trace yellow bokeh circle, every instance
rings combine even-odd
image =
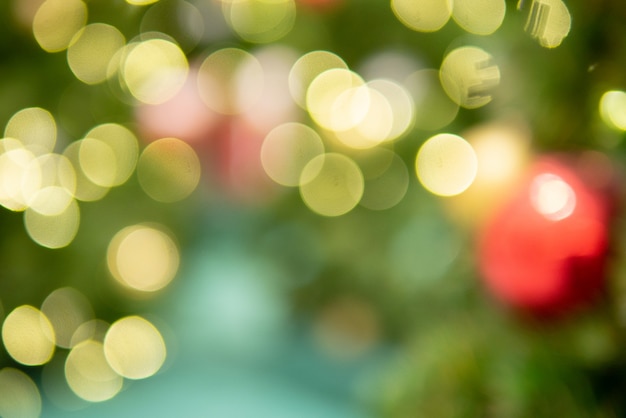
[[[406,26],[414,31],[425,32],[434,32],[439,30],[447,23],[451,16],[452,10],[452,0],[391,0],[391,8],[397,18]]]
[[[436,135],[430,138],[420,147],[416,159],[416,172],[419,180],[424,187],[434,194],[442,196],[451,196],[459,194],[466,190],[475,179],[478,167],[477,156],[471,145],[464,139],[456,135],[444,133]]]
[[[151,292],[162,289],[172,281],[178,271],[179,263],[179,251],[174,241],[165,233],[158,229],[142,225],[133,225],[125,228],[118,232],[111,241],[108,248],[107,259],[109,270],[115,279],[123,285],[138,291]]]
[[[146,194],[156,201],[165,202],[174,202],[182,200],[191,194],[196,188],[200,180],[201,172],[200,160],[192,147],[183,141],[175,138],[162,138],[150,144],[143,150],[137,165],[137,173],[139,182]]]
[[[440,73],[441,83],[446,93],[454,102],[463,107],[471,109],[477,108],[485,105],[491,101],[493,89],[500,84],[500,70],[491,54],[478,47],[472,46],[467,46],[454,49],[448,53],[441,64]]]
[[[0,372],[0,416],[7,418],[36,418],[40,416],[42,408],[42,401],[39,389],[34,381],[25,373],[20,370],[10,367],[5,367]]]
[[[326,216],[339,216],[349,212],[360,202],[364,188],[364,180],[361,170],[353,160],[343,154],[335,153],[326,153],[313,158],[304,168],[300,178],[300,193],[304,203],[314,212]]]
[[[92,340],[86,340],[76,345],[70,352],[65,363],[65,376],[68,384],[74,393],[79,397],[87,401],[94,402],[100,402],[108,400],[112,398],[121,390],[123,383],[123,378],[113,370],[108,363],[104,353],[103,343]]]
[[[52,325],[46,316],[39,310],[29,305],[23,305],[14,309],[5,319],[2,328],[2,339],[5,347],[10,356],[16,361],[22,364],[30,366],[45,364],[51,359],[55,348],[55,334]]]
[[[142,317],[136,316],[129,316],[114,322],[109,329],[104,340],[104,352],[109,365],[120,375],[129,379],[141,379],[149,377],[158,372],[166,359],[166,347],[162,335],[154,325]]]

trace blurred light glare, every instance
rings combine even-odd
[[[473,227],[480,225],[491,217],[494,209],[498,207],[510,194],[515,189],[521,178],[530,159],[530,145],[531,141],[529,129],[523,122],[509,120],[489,123],[475,126],[463,132],[462,136],[470,143],[476,152],[478,163],[478,168],[475,180],[469,188],[463,193],[447,200],[449,210],[453,218],[464,226]]]
[[[456,135],[444,133],[436,135],[428,139],[419,149],[416,160],[416,170],[419,181],[428,190],[434,194],[442,196],[451,196],[459,194],[466,190],[472,183],[476,176],[478,166],[476,154],[471,145],[464,139]]]
[[[64,187],[56,186],[49,186],[39,189],[28,202],[29,208],[44,216],[54,216],[59,215],[65,211],[74,199],[73,195]]]
[[[25,373],[17,369],[10,367],[5,367],[0,372],[0,416],[7,418],[37,418],[41,415],[42,407],[42,401],[40,393],[36,383]]]
[[[492,56],[481,48],[470,46],[466,46],[455,49],[448,53],[441,64],[440,73],[441,83],[447,95],[457,104],[468,109],[474,109],[485,105],[492,100],[492,91],[500,82],[500,71]]]
[[[576,195],[571,186],[560,177],[556,175],[548,173],[537,175],[532,181],[530,191],[531,202],[536,211],[548,219],[556,221],[566,218],[572,214],[576,206]]]
[[[452,10],[452,0],[391,0],[391,7],[393,12],[400,22],[412,30],[422,32],[434,32],[439,30],[447,23],[451,16]]]
[[[33,33],[36,40],[43,50],[50,52],[57,52],[65,50],[70,44],[73,38],[78,31],[85,26],[87,19],[87,6],[80,0],[46,0],[41,5],[37,11],[33,20]]]
[[[91,340],[100,342],[104,342],[104,337],[109,328],[110,324],[100,319],[91,319],[91,320],[84,322],[77,327],[70,340],[70,346],[73,347],[84,341]]]
[[[233,48],[225,48],[214,52],[202,61],[198,74],[198,86],[201,97],[208,107],[219,113],[228,115],[239,114],[257,104],[263,91],[265,74],[262,67],[257,58],[243,49]]]
[[[22,146],[36,155],[40,155],[52,152],[55,146],[57,138],[57,129],[55,119],[50,112],[37,106],[20,110],[11,117],[7,123],[4,133],[5,137],[12,138],[19,140]]]
[[[335,135],[339,141],[350,148],[359,149],[368,149],[380,144],[389,138],[393,125],[394,114],[388,100],[383,94],[369,86],[364,86],[360,88],[355,88],[347,91],[357,93],[349,96],[353,103],[346,103],[343,113],[340,109],[333,109],[333,126],[340,128],[347,127],[338,122],[339,119],[351,113],[350,125],[355,124],[346,129],[336,129]],[[335,104],[343,98],[345,92],[338,99]]]
[[[169,236],[160,230],[146,226],[136,225],[122,229],[114,236],[108,247],[107,260],[109,270],[115,279],[122,284],[135,290],[146,292],[152,292],[162,289],[172,281],[178,271],[179,263],[179,254],[177,246]]]
[[[114,152],[109,145],[97,139],[90,138],[86,138],[80,141],[79,157],[79,161],[82,171],[88,179],[98,186],[107,187],[111,187],[116,176],[117,170],[117,165]]]
[[[506,5],[505,0],[453,0],[452,17],[459,26],[470,33],[480,35],[489,35],[495,32],[501,25],[504,19],[506,11]]]
[[[91,340],[87,340],[76,345],[72,349],[67,357],[65,364],[65,375],[68,385],[76,395],[85,400],[91,402],[102,402],[113,398],[121,389],[123,385],[123,378],[114,371],[108,363],[104,353],[103,344],[99,342]]]
[[[72,199],[67,207],[61,212],[55,215],[44,215],[31,208],[26,209],[24,216],[24,222],[26,230],[31,239],[38,244],[44,247],[55,249],[66,247],[72,242],[75,237],[79,227],[80,221],[80,214],[79,207],[76,201]]]
[[[405,81],[406,88],[415,105],[415,119],[414,124],[415,128],[426,130],[437,130],[443,128],[451,123],[457,116],[459,109],[459,105],[449,98],[441,84],[438,71],[434,69],[423,69],[411,74]]]
[[[306,125],[294,122],[289,122],[276,127],[265,136],[261,150],[261,160],[264,169],[270,178],[279,184],[286,186],[299,186],[300,176],[306,164],[315,157],[324,153],[324,145],[321,138],[317,132]]]
[[[38,166],[41,171],[41,187],[57,186],[66,190],[73,197],[76,189],[76,174],[72,164],[65,156],[54,153],[50,153],[39,156],[34,163]]]
[[[222,1],[222,9],[224,17],[226,21],[234,32],[245,41],[257,43],[267,43],[279,40],[290,32],[294,25],[296,17],[296,7],[295,0],[237,0],[235,1]]]
[[[158,372],[166,359],[166,347],[162,335],[154,325],[142,317],[136,316],[128,316],[113,323],[106,334],[104,342],[104,350],[107,362],[117,373],[129,379],[141,379],[149,377]]]
[[[330,217],[343,215],[351,211],[360,202],[364,188],[364,179],[361,170],[353,160],[343,154],[335,153],[326,153],[313,158],[305,167],[301,175],[300,193],[304,202],[312,211],[321,215]]]
[[[199,182],[201,173],[200,161],[194,150],[187,143],[175,138],[163,138],[149,144],[141,154],[137,166],[137,173],[139,182],[145,193],[153,199],[160,202],[176,202],[188,197],[196,188]]]
[[[125,45],[125,39],[122,33],[115,27],[107,24],[99,23],[94,23],[86,26],[79,31],[74,37],[67,50],[67,59],[69,67],[78,79],[87,84],[97,84],[105,81],[108,77],[108,69],[111,61],[115,55]]]
[[[30,366],[41,365],[47,363],[53,356],[55,345],[55,335],[53,327],[48,318],[40,310],[28,305],[23,305],[16,308],[6,317],[2,326],[2,339],[5,347],[8,353],[13,359],[19,363]]]
[[[63,152],[63,155],[72,165],[74,169],[76,184],[74,196],[77,200],[86,201],[96,201],[102,199],[107,194],[110,189],[109,187],[101,186],[94,183],[86,174],[82,169],[81,156],[82,140],[71,142]]]
[[[369,92],[363,80],[358,74],[346,69],[330,69],[318,75],[311,83],[307,91],[306,102],[309,113],[314,121],[323,128],[333,131],[347,130],[356,126],[365,116],[369,107]]]
[[[42,176],[41,169],[34,154],[23,148],[15,148],[0,154],[0,204],[6,208],[13,211],[24,211],[42,186]],[[13,147],[21,144],[17,141],[6,138],[2,140],[2,144],[5,148],[8,143]]]
[[[149,104],[159,104],[171,99],[183,86],[188,75],[189,67],[186,56],[179,46],[174,43],[164,39],[149,39],[134,44],[126,51],[121,68],[124,83],[132,95],[141,102]]]
[[[108,123],[99,125],[90,130],[84,137],[90,140],[91,146],[95,145],[96,150],[103,149],[103,153],[102,158],[112,160],[111,164],[114,168],[110,174],[107,174],[107,167],[99,167],[96,173],[93,174],[95,178],[91,178],[96,184],[106,187],[118,186],[124,183],[130,178],[136,167],[139,151],[139,146],[136,136],[128,129],[121,125],[112,123]],[[89,163],[85,159],[97,158],[97,155],[91,155],[84,143],[82,143],[79,152],[79,158],[83,172],[87,175],[90,169],[83,166]],[[95,164],[103,165],[103,162],[91,162]],[[101,182],[96,182],[97,178]]]
[[[348,67],[344,60],[337,55],[327,51],[319,50],[307,53],[302,56],[295,62],[290,71],[288,80],[290,92],[295,102],[305,110],[307,106],[306,101],[307,92],[310,85],[321,73],[331,69],[343,69],[347,71]]]
[[[527,20],[525,25],[525,29],[533,38],[537,39],[541,46],[548,48],[553,48],[558,47],[569,33],[571,26],[571,16],[565,3],[561,0],[532,0]]]
[[[413,127],[415,120],[415,106],[412,98],[408,91],[400,84],[396,82],[384,79],[376,79],[366,83],[370,88],[375,90],[382,94],[385,98],[390,107],[392,115],[390,130],[386,136],[385,141],[389,141],[397,139],[403,136]]]
[[[600,100],[599,106],[600,114],[603,120],[609,127],[622,131],[626,131],[626,91],[611,90],[604,93]]]
[[[56,337],[56,345],[63,348],[70,348],[73,346],[72,341],[72,337],[78,328],[84,323],[93,319],[94,313],[89,300],[79,291],[71,287],[66,287],[55,290],[48,295],[41,306],[41,310],[49,320],[54,330]]]

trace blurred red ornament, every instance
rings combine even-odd
[[[221,188],[231,197],[242,203],[257,204],[267,202],[277,194],[279,187],[268,177],[263,168],[260,156],[262,144],[266,135],[257,130],[241,117],[231,117],[226,119],[217,132],[211,152],[212,161],[210,165],[214,170],[214,174]]]
[[[485,226],[480,237],[479,250],[479,266],[487,287],[498,299],[509,305],[534,314],[547,315],[559,314],[592,302],[601,293],[604,283],[606,258],[608,250],[608,227],[612,212],[611,189],[614,175],[608,158],[598,153],[587,153],[577,157],[552,156],[539,159],[531,168],[526,179],[512,198],[499,209]]]
[[[222,117],[206,106],[200,96],[197,84],[197,71],[192,69],[189,74],[184,85],[176,95],[164,103],[153,105],[141,104],[136,107],[135,115],[141,136],[148,142],[165,137],[175,137],[196,146],[200,146],[209,140],[220,121]]]

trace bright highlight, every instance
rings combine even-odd
[[[108,248],[107,259],[108,268],[114,278],[123,285],[133,289],[145,292],[151,292],[159,290],[168,285],[176,275],[179,265],[179,253],[176,245],[172,239],[162,231],[148,226],[137,225],[125,228],[118,232],[111,241]]]
[[[162,336],[155,326],[144,318],[137,316],[130,316],[121,319],[112,324],[105,337],[104,344],[104,352],[109,365],[119,374],[129,379],[141,379],[149,377],[158,372],[166,358],[166,347]]]
[[[419,149],[416,160],[416,170],[419,181],[428,190],[434,194],[442,196],[451,196],[459,194],[466,190],[474,181],[477,171],[477,157],[471,145],[461,137],[450,134],[438,134],[428,139]]]

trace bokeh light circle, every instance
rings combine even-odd
[[[266,43],[275,41],[283,37],[290,32],[294,25],[296,16],[296,5],[295,0],[239,0],[235,1],[222,1],[222,8],[225,19],[233,31],[243,39],[250,42],[259,43]]]
[[[57,129],[55,120],[51,113],[43,108],[35,107],[23,109],[15,113],[8,121],[4,132],[5,137],[19,140],[22,146],[36,155],[40,155],[52,152],[56,143],[57,137]]]
[[[175,96],[184,84],[188,75],[189,67],[186,56],[178,45],[165,39],[150,39],[136,43],[130,47],[123,58],[122,75],[124,83],[134,98],[146,104],[158,104],[163,103]]]
[[[290,71],[288,80],[289,84],[289,89],[293,99],[301,108],[306,108],[306,97],[307,91],[310,85],[317,76],[326,71],[332,69],[348,69],[347,65],[343,59],[337,55],[328,51],[316,50],[303,55],[295,62]]]
[[[304,124],[292,122],[278,126],[268,133],[264,140],[261,150],[261,161],[265,171],[272,180],[284,186],[298,186],[301,172],[309,161],[324,152],[324,145],[321,138],[317,132]]]
[[[110,62],[116,54],[125,44],[125,38],[121,32],[115,27],[107,24],[99,23],[94,23],[86,26],[79,31],[74,37],[67,50],[67,59],[69,67],[77,78],[87,84],[97,84],[105,81],[108,77],[108,70]]]
[[[149,377],[158,372],[166,359],[166,347],[162,335],[154,325],[142,317],[136,316],[127,316],[113,323],[106,334],[104,341],[104,352],[109,365],[119,374],[129,379],[141,379]]]
[[[456,135],[443,133],[430,138],[420,147],[416,159],[416,170],[419,181],[428,190],[434,194],[442,196],[451,196],[459,194],[466,190],[475,179],[478,167],[476,154],[471,145],[464,139]]]
[[[533,38],[537,39],[540,45],[547,48],[555,48],[559,46],[567,36],[571,28],[571,16],[567,6],[562,0],[534,0],[531,5],[525,27],[525,29]]]
[[[505,0],[454,0],[452,12],[452,17],[459,26],[468,32],[479,35],[489,35],[495,32],[501,26],[505,16],[506,10],[506,5]]]
[[[16,146],[15,148],[0,154],[0,204],[10,210],[15,211],[22,211],[26,209],[42,186],[42,174],[41,167],[38,163],[37,159],[33,153],[21,147],[21,142],[6,138],[1,142],[6,150],[9,141]]]
[[[78,344],[72,349],[67,357],[65,364],[65,376],[68,384],[74,393],[82,399],[91,402],[102,402],[111,399],[121,390],[123,383],[123,378],[112,369],[105,356],[102,342],[87,340]]]
[[[64,287],[55,290],[47,296],[41,306],[41,310],[49,320],[54,330],[56,337],[56,345],[63,348],[71,348],[73,345],[71,341],[73,335],[82,324],[93,319],[94,313],[90,303],[86,296],[77,290],[71,287]]]
[[[165,202],[174,202],[182,200],[191,194],[196,188],[199,182],[201,174],[201,168],[199,159],[194,150],[185,142],[175,138],[162,138],[148,145],[142,152],[137,165],[137,172],[139,183],[146,194],[156,201]]]
[[[391,7],[394,14],[404,25],[413,30],[421,32],[434,32],[439,30],[447,23],[451,16],[452,10],[452,0],[391,0]]]
[[[178,271],[179,263],[179,251],[174,241],[165,233],[158,229],[142,225],[136,225],[124,228],[115,235],[109,245],[107,255],[107,262],[109,270],[115,279],[123,285],[138,291],[151,292],[162,289],[172,281]]]
[[[135,135],[127,128],[121,125],[112,123],[107,123],[96,126],[87,133],[85,137],[94,140],[100,141],[100,144],[105,144],[112,153],[114,161],[115,170],[109,181],[101,185],[106,187],[113,186],[118,186],[124,183],[130,178],[136,167],[139,151],[138,141]],[[84,151],[81,146],[79,153],[79,159]]]
[[[446,93],[441,84],[438,70],[432,69],[424,69],[415,72],[409,75],[405,82],[406,87],[415,105],[415,117],[414,126],[419,129],[434,131],[442,128],[450,124],[457,116],[459,109],[459,104],[454,102]]]
[[[2,326],[2,340],[7,351],[14,360],[22,364],[30,366],[41,365],[46,363],[51,359],[54,352],[55,344],[55,334],[52,325],[48,319],[41,311],[30,305],[23,305],[16,308],[6,317]]]
[[[362,206],[372,210],[386,210],[391,208],[398,204],[405,196],[409,185],[409,171],[403,160],[396,154],[392,151],[380,148],[376,150],[375,154],[367,164],[359,164],[362,170],[364,177],[364,191],[363,196],[359,203]]]
[[[24,222],[26,230],[31,239],[38,244],[44,247],[55,249],[68,246],[73,240],[77,234],[80,222],[80,213],[78,204],[75,200],[71,200],[68,206],[61,212],[55,215],[43,215],[31,208],[26,209],[24,216]]]
[[[466,46],[455,49],[448,53],[441,64],[440,73],[441,84],[450,98],[460,106],[471,109],[477,108],[485,105],[492,100],[492,91],[500,82],[500,71],[491,54],[478,47]]]
[[[313,120],[323,128],[333,131],[347,130],[354,127],[364,119],[369,108],[369,92],[362,78],[354,72],[346,69],[330,69],[318,75],[311,83],[307,91],[306,100],[307,109]]]
[[[612,90],[604,93],[601,97],[599,104],[599,109],[602,119],[609,127],[621,131],[626,131],[626,92],[618,90]]]
[[[342,215],[351,211],[359,202],[363,194],[364,186],[363,174],[357,164],[347,156],[337,153],[326,153],[313,158],[303,169],[300,179],[300,193],[304,202],[313,212],[329,217]]]
[[[41,5],[34,16],[33,25],[33,33],[36,40],[43,50],[50,52],[57,52],[65,50],[70,44],[74,36],[85,24],[87,20],[87,6],[80,0],[46,0]]]
[[[73,166],[75,173],[75,181],[76,183],[74,197],[79,200],[84,201],[96,201],[103,198],[111,188],[102,186],[96,184],[87,176],[82,167],[85,160],[84,154],[81,163],[81,156],[82,140],[71,142],[63,152],[63,155]],[[85,152],[83,149],[83,155]]]
[[[39,389],[34,381],[25,373],[20,370],[10,367],[5,367],[0,372],[0,416],[7,418],[36,418],[40,416],[42,408],[42,401]]]

